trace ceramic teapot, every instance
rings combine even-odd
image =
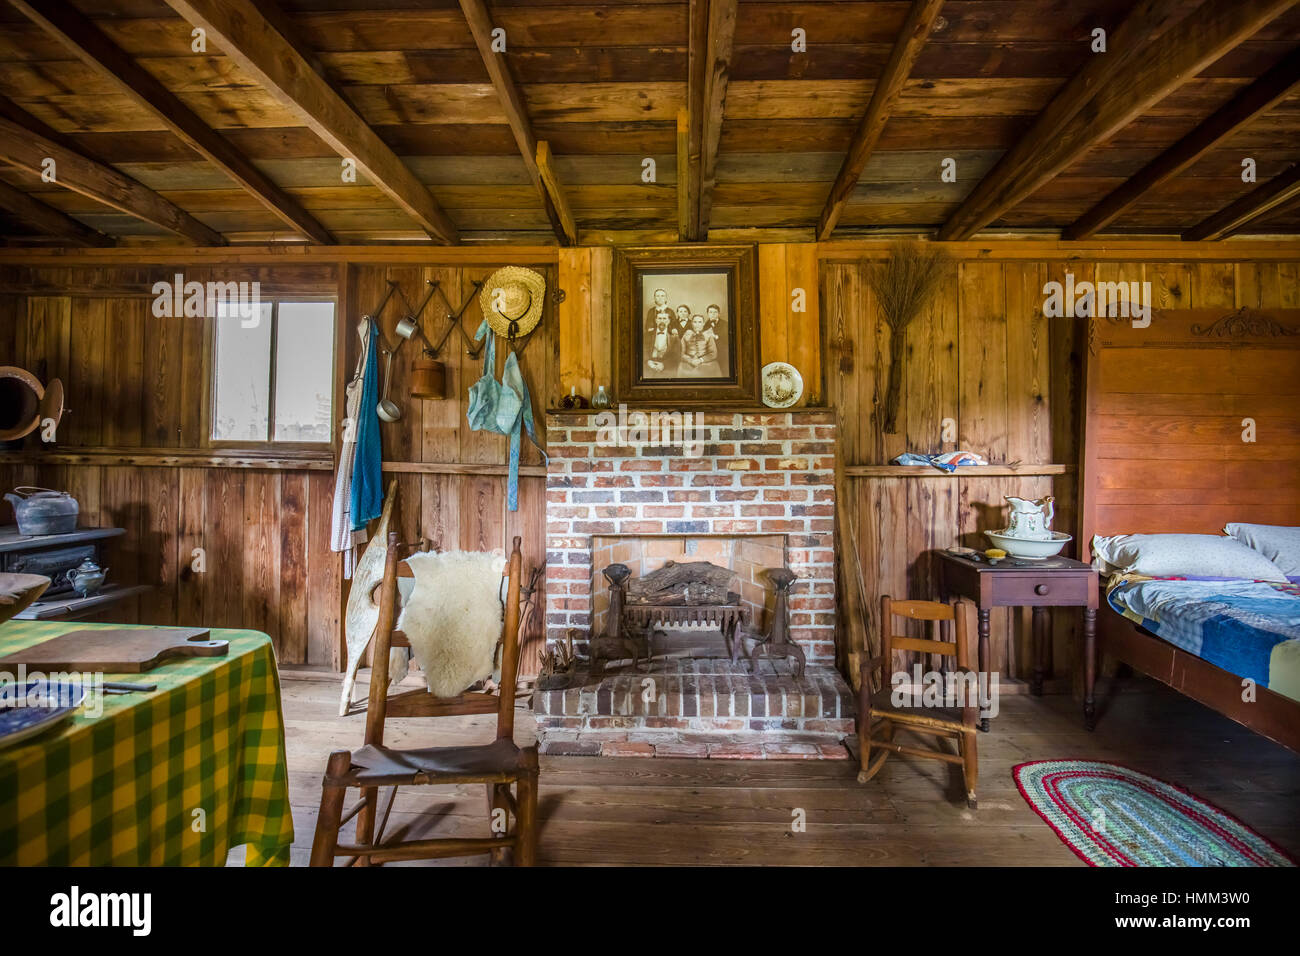
[[[86,558],[79,567],[68,572],[67,577],[74,591],[83,598],[95,594],[101,587],[107,574],[108,568],[101,568],[90,558]]]
[[[1003,533],[1012,537],[1034,540],[1050,540],[1053,536],[1050,528],[1054,513],[1053,497],[1049,496],[1039,499],[1029,500],[1007,495],[1004,499],[1009,503],[1011,511],[1009,524]]]

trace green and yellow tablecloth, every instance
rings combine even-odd
[[[212,638],[230,641],[229,656],[171,661],[143,674],[106,674],[104,680],[158,685],[155,692],[103,696],[102,715],[80,712],[66,725],[0,751],[0,865],[223,865],[231,848],[247,843],[247,865],[286,865],[293,836],[278,675],[270,638],[256,631],[212,629]],[[84,623],[11,621],[0,625],[0,657],[72,630],[105,626]]]

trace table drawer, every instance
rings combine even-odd
[[[1074,605],[1089,605],[1097,585],[1096,575],[1071,573],[1049,574],[1002,572],[989,575],[992,592],[992,602],[995,606]]]

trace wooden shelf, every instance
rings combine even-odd
[[[122,585],[105,585],[95,594],[85,597],[76,596],[45,601],[38,601],[14,616],[12,620],[44,620],[58,618],[76,619],[97,608],[113,604],[150,591],[152,587],[145,585],[126,586]]]
[[[881,465],[844,466],[843,474],[847,477],[929,478],[988,477],[1013,476],[1020,477],[1045,476],[1072,474],[1076,469],[1074,465],[1060,464],[1027,464],[1013,465],[960,466],[954,472],[946,472],[931,466]]]
[[[30,535],[21,535],[16,525],[0,526],[0,553],[35,551],[91,541],[103,540],[125,535],[125,528],[79,528],[74,531],[60,534]]]
[[[298,456],[225,453],[219,450],[209,450],[93,448],[84,450],[18,451],[0,452],[0,463],[33,463],[56,465],[226,468],[281,470],[333,471],[333,455],[320,453]]]
[[[508,476],[509,468],[508,464],[478,463],[403,462],[385,461],[382,465],[382,471],[388,473],[404,473],[485,476]],[[548,469],[545,465],[521,465],[519,467],[519,475],[524,476],[545,477]]]

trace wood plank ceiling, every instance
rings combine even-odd
[[[737,237],[803,239],[906,233],[962,239],[976,232],[1082,237],[1132,235],[1202,238],[1300,233],[1300,4],[1286,0],[892,0],[828,2],[781,0],[106,0],[0,0],[0,239],[11,244],[198,242],[626,242]],[[39,160],[58,155],[64,181],[42,181]],[[1096,29],[1106,30],[1107,53],[1092,53]],[[343,181],[343,159],[356,160],[356,182]],[[1242,182],[1246,159],[1253,160],[1256,182]],[[955,161],[955,182],[940,176],[948,159]],[[204,26],[206,49],[196,49],[195,25]]]

